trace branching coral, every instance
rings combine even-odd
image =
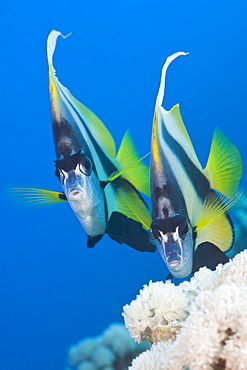
[[[201,268],[189,282],[185,282],[176,287],[170,280],[164,282],[155,282],[150,281],[148,285],[144,285],[144,289],[140,290],[140,294],[130,304],[123,307],[123,314],[126,326],[129,330],[132,337],[138,342],[148,340],[152,342],[156,342],[161,339],[164,332],[164,339],[172,339],[188,315],[190,306],[196,295],[201,291],[212,288],[215,275],[215,273],[206,268]]]
[[[188,313],[188,309],[190,301],[188,296],[180,287],[176,286],[169,281],[165,283],[159,282],[154,283],[150,280],[149,285],[145,285],[144,289],[140,290],[140,295],[138,295],[136,300],[132,301],[130,305],[124,306],[124,312],[123,314],[126,326],[129,330],[132,337],[138,342],[147,340],[154,341],[153,334],[157,328],[164,330],[168,323],[172,323],[173,326],[176,326],[176,321],[179,320],[181,321],[185,319]]]
[[[181,327],[177,335],[165,342],[159,342],[134,360],[130,369],[135,370],[160,370],[180,370],[189,369],[198,370],[204,369],[211,370],[216,369],[239,370],[247,368],[247,267],[247,251],[245,250],[228,263],[217,267],[216,271],[209,270],[205,267],[200,269],[190,281],[181,283],[178,288],[168,282],[157,285],[158,289],[154,291],[152,287],[144,286],[145,293],[137,297],[136,301],[139,307],[151,307],[153,302],[166,302],[163,308],[155,309],[156,322],[161,322],[166,314],[166,303],[174,300],[175,294],[180,294],[183,300],[187,295],[187,305],[183,311],[186,315],[178,319],[181,312],[180,305],[172,305],[178,310],[177,327]],[[130,317],[138,311],[130,309],[135,305],[131,304],[124,307],[124,314],[125,322],[131,334],[136,340],[141,338],[139,324],[135,327],[128,325],[139,320]],[[160,300],[159,295],[159,288],[162,296],[166,285],[173,290],[166,299]],[[153,333],[158,328],[150,325],[150,319],[147,315],[146,324],[150,329],[150,339]],[[148,310],[143,310],[141,318],[143,328],[145,325],[145,314]],[[171,328],[174,323],[168,318],[167,328]],[[141,300],[140,296],[145,297],[147,301]],[[162,337],[163,341],[168,337]],[[172,320],[176,315],[175,311]],[[181,302],[178,297],[177,302]]]

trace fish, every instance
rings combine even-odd
[[[152,212],[151,232],[157,243],[159,251],[171,275],[177,278],[184,278],[195,271],[195,266],[199,267],[208,265],[212,268],[221,261],[228,261],[225,253],[231,248],[234,240],[234,229],[228,211],[239,199],[242,193],[239,184],[242,173],[242,163],[241,156],[238,150],[222,132],[219,128],[215,129],[206,167],[202,168],[182,118],[179,104],[175,105],[168,111],[162,106],[165,92],[165,80],[168,67],[178,57],[188,55],[183,52],[178,52],[167,58],[162,70],[160,85],[156,100],[153,119],[151,146],[150,179],[150,185]]]
[[[53,64],[53,58],[58,37],[67,38],[61,32],[53,30],[48,36],[47,45],[47,52],[49,75],[49,86],[51,106],[52,128],[56,157],[55,164],[55,174],[61,184],[63,191],[58,192],[39,188],[14,189],[19,193],[19,197],[29,202],[34,202],[39,205],[68,202],[86,233],[88,237],[87,246],[91,248],[106,234],[119,243],[124,243],[140,251],[154,252],[156,248],[148,230],[148,226],[151,221],[151,215],[147,205],[140,192],[146,195],[150,195],[149,178],[149,167],[144,164],[142,160],[145,156],[140,159],[128,129],[124,135],[117,155],[115,142],[109,131],[100,119],[88,108],[77,100],[58,79]]]

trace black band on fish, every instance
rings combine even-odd
[[[61,169],[67,173],[73,170],[75,170],[78,165],[79,165],[80,171],[87,176],[91,175],[92,167],[92,163],[90,159],[86,156],[82,150],[81,150],[76,153],[54,161],[55,162],[56,170],[55,174],[57,177],[61,177],[59,173]]]
[[[204,175],[195,165],[189,157],[184,149],[174,138],[168,131],[165,125],[162,125],[162,133],[165,140],[170,149],[175,153],[191,181],[199,197],[204,201],[205,194],[210,187],[208,179]]]
[[[58,117],[52,113],[52,121],[53,135],[55,147],[56,154],[57,158],[65,157],[69,157],[73,153],[77,153],[82,147],[86,153],[88,151],[88,146],[81,133],[77,128],[73,126],[71,118],[66,119],[65,117]],[[70,114],[67,112],[68,116]]]
[[[187,224],[187,220],[185,216],[181,215],[173,215],[175,216],[164,218],[165,219],[159,218],[157,218],[152,222],[151,227],[152,232],[154,236],[157,239],[155,236],[157,234],[157,230],[158,230],[165,234],[168,232],[175,232],[176,228],[180,225],[184,223],[185,223],[184,226],[185,228]]]

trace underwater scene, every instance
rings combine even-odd
[[[36,3],[29,1],[3,0],[1,5],[2,65],[1,71],[2,145],[1,217],[0,324],[2,336],[0,340],[0,370],[124,370],[154,370],[247,369],[247,251],[247,228],[246,127],[247,83],[246,62],[247,4],[244,0],[197,3],[193,1],[144,0],[49,2]]]

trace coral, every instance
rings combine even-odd
[[[237,369],[246,368],[247,358],[246,347],[247,349],[247,313],[245,308],[247,303],[247,287],[239,286],[235,284],[225,284],[210,291],[201,292],[195,300],[191,307],[190,314],[184,324],[166,359],[170,369],[182,369],[185,365],[192,369],[212,369],[224,363],[224,369]],[[236,357],[236,351],[238,354],[238,360]]]
[[[133,358],[151,346],[147,343],[137,344],[130,336],[128,331],[123,324],[117,323],[113,323],[99,336],[91,338],[86,338],[71,346],[68,350],[68,358],[71,368],[67,368],[67,370],[75,369],[78,370],[96,370],[100,369],[105,370],[122,370],[127,369]]]
[[[77,369],[80,370],[97,370],[97,368],[92,362],[88,361],[84,361],[80,364],[79,365]]]
[[[169,341],[163,342],[158,342],[157,344],[153,344],[153,345],[149,351],[146,351],[140,354],[137,358],[133,360],[131,368],[137,370],[164,370],[164,364],[166,360],[166,356],[168,351],[169,351],[172,341],[170,339]]]
[[[139,343],[144,340],[148,340],[153,341],[152,334],[153,336],[153,330],[158,327],[163,327],[170,323],[175,324],[172,322],[182,321],[187,317],[190,303],[190,297],[183,291],[181,287],[175,285],[169,281],[165,283],[161,282],[154,282],[150,281],[148,285],[144,285],[144,288],[140,292],[136,299],[129,304],[123,307],[124,311],[123,315],[125,320],[125,325],[129,330],[132,337]]]
[[[70,364],[73,366],[77,366],[81,361],[90,359],[93,352],[96,346],[95,341],[93,338],[87,338],[89,339],[82,340],[77,343],[77,344],[70,347],[69,352]]]
[[[186,281],[182,282],[179,286],[181,287],[183,291],[188,293],[192,299],[196,296],[201,292],[206,290],[210,290],[214,287],[216,275],[216,272],[209,269],[205,267],[203,267],[198,270],[190,280],[191,281]]]
[[[247,284],[247,250],[244,250],[244,251],[238,254],[231,260],[226,264],[224,266],[220,264],[220,265],[217,266],[216,271],[216,278],[214,283],[216,287],[220,286],[221,284],[228,283],[233,283],[246,286]]]
[[[147,369],[164,370],[197,370],[201,369],[212,370],[220,369],[231,370],[237,370],[246,369],[247,359],[247,273],[246,269],[247,255],[247,249],[234,257],[234,259],[224,265],[217,266],[216,271],[211,271],[205,267],[201,268],[189,282],[184,282],[179,285],[180,291],[169,282],[158,284],[156,290],[148,286],[144,286],[146,300],[141,303],[145,306],[150,306],[150,302],[162,302],[159,297],[159,290],[162,297],[164,290],[164,285],[168,285],[171,292],[165,303],[172,301],[176,293],[181,294],[183,301],[186,294],[188,305],[183,312],[187,312],[186,316],[180,316],[181,308],[177,304],[178,316],[182,317],[177,323],[178,330],[171,336],[161,336],[162,341],[152,345],[151,349],[142,353],[132,363],[131,370]],[[133,318],[137,311],[129,309],[135,305],[131,302],[126,311],[126,305],[123,313],[126,325],[134,338],[141,339],[138,335],[140,328],[138,324],[135,328],[132,324],[139,321],[137,317]],[[147,311],[143,310],[141,318],[142,326],[149,326],[150,330],[149,336],[151,339],[158,327],[150,327],[150,318],[142,315]],[[159,310],[155,309],[156,321],[161,322],[164,317],[164,312],[161,306]],[[167,328],[172,328],[173,322],[168,320]],[[140,304],[140,295],[136,300]],[[178,296],[177,302],[181,301]]]

